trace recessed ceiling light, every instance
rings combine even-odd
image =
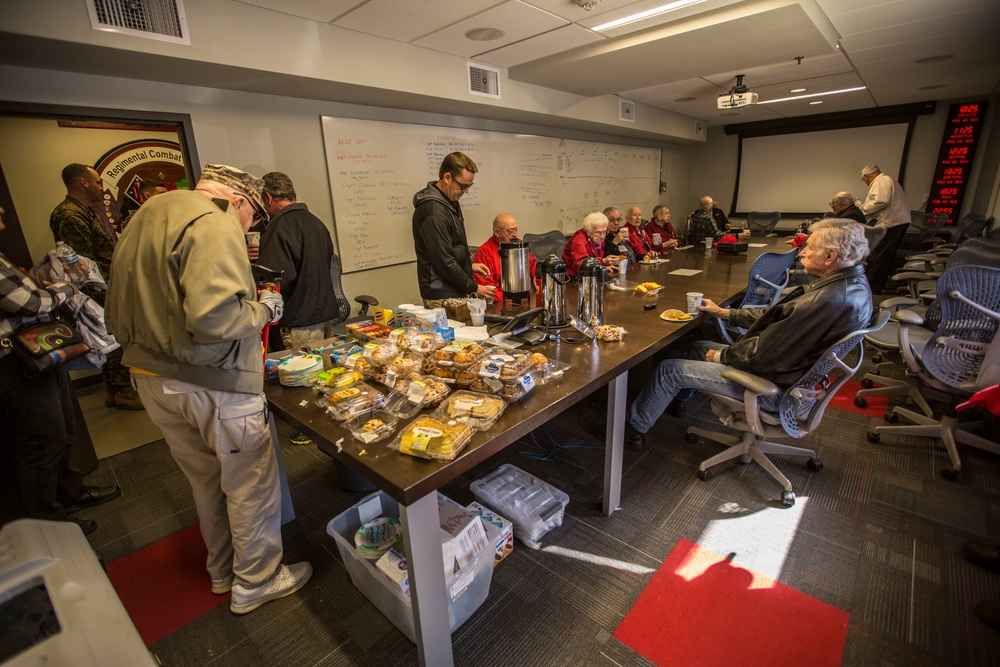
[[[812,101],[807,104],[811,105],[818,105],[823,104],[823,100],[815,100],[817,101]]]
[[[946,61],[951,59],[955,56],[951,54],[941,54],[943,55],[932,56],[918,59],[914,62],[917,64],[931,64]]]
[[[478,28],[469,30],[465,34],[465,38],[475,41],[490,41],[502,38],[505,34],[505,32],[499,29],[493,28]]]
[[[698,98],[691,96],[687,96],[689,97],[684,97],[678,98],[673,101],[676,103],[684,103],[694,101]]]
[[[759,102],[759,104],[766,104],[811,98],[857,91],[866,89],[866,86],[859,86],[845,89],[808,94],[763,101]]]
[[[592,30],[599,32],[635,22],[679,9],[683,7],[706,1],[704,0],[676,0],[674,1],[652,9],[631,15],[596,26]]]
[[[806,91],[808,89],[804,88],[795,88],[797,89],[792,89],[788,92],[793,93],[801,93]]]
[[[932,84],[924,86],[917,88],[920,90],[931,90],[940,89],[948,86],[945,84]]]

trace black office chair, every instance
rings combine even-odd
[[[337,254],[333,253],[331,257],[331,278],[334,292],[338,305],[338,313],[334,323],[342,323],[351,318],[351,306],[344,291],[342,284],[342,262]],[[379,301],[373,296],[362,294],[353,299],[360,305],[357,319],[367,318],[369,307],[379,306]]]
[[[789,280],[789,272],[794,265],[799,251],[794,248],[786,252],[770,252],[761,254],[751,267],[748,285],[743,299],[737,308],[770,308],[778,301]],[[734,339],[745,333],[745,329],[733,326],[721,319],[716,318],[717,331],[724,342],[731,344]]]
[[[547,257],[550,253],[561,257],[566,243],[566,238],[562,231],[558,230],[554,230],[541,234],[527,233],[523,235],[523,240],[528,242],[530,254],[540,261]]]
[[[723,377],[746,387],[744,397],[739,399],[704,391],[711,399],[711,409],[726,425],[738,433],[722,433],[692,426],[687,429],[687,442],[696,442],[700,436],[727,446],[725,451],[699,464],[698,475],[703,481],[711,478],[710,467],[738,457],[742,463],[756,462],[784,487],[780,501],[789,507],[795,504],[795,495],[789,480],[765,454],[808,456],[807,468],[813,472],[821,471],[822,465],[814,450],[776,443],[763,438],[801,438],[817,429],[826,407],[837,392],[860,368],[863,356],[860,344],[865,335],[882,327],[889,318],[888,312],[878,311],[872,318],[867,327],[847,335],[832,345],[800,379],[784,391],[770,381],[743,371],[729,369],[723,372]],[[757,399],[762,396],[781,397],[778,412],[767,412],[759,409]],[[857,359],[852,366],[844,360],[857,348]]]
[[[866,274],[872,294],[882,294],[889,277],[897,268],[895,262],[896,252],[906,233],[909,223],[901,223],[887,228],[886,234],[878,245],[871,250],[866,262]]]
[[[782,217],[779,211],[768,212],[750,211],[747,215],[746,221],[752,235],[770,235]]]

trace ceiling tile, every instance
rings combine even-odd
[[[434,0],[434,2],[415,2],[411,0],[370,0],[362,6],[336,21],[334,25],[398,41],[411,42],[439,30],[443,27],[475,15],[497,5],[500,0]]]
[[[543,34],[491,51],[474,56],[476,60],[503,67],[509,67],[571,49],[580,46],[603,40],[600,35],[584,28],[571,24]]]
[[[340,16],[363,4],[366,0],[236,0],[239,2],[324,23],[328,23]]]
[[[470,57],[489,48],[504,46],[566,25],[567,21],[517,0],[512,0],[414,41],[417,45],[455,55]],[[502,38],[488,42],[473,41],[464,36],[468,31],[477,28],[497,28],[505,33]]]

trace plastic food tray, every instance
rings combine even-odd
[[[433,358],[439,367],[456,370],[469,368],[484,358],[489,351],[479,343],[464,341],[455,341],[434,353]],[[465,355],[469,358],[455,359],[458,355]]]
[[[370,412],[360,414],[349,419],[345,422],[355,439],[366,444],[376,443],[394,435],[398,418],[384,409],[377,409]],[[363,427],[373,420],[383,421],[383,425],[373,430],[367,430]]]
[[[425,382],[425,393],[423,399],[417,402],[410,400],[408,396],[410,385],[413,381],[408,379],[402,382],[386,396],[385,409],[402,419],[408,419],[422,409],[439,403],[450,391],[449,387],[433,378],[423,378],[419,381]]]
[[[568,495],[513,465],[504,464],[495,471],[472,483],[470,487],[477,501],[491,508],[513,522],[515,537],[534,549],[539,539],[552,529],[561,526],[565,509],[569,502]]]
[[[497,400],[497,397],[482,393],[469,391],[456,391],[446,398],[434,413],[435,417],[442,420],[454,419],[478,430],[484,430],[490,428],[504,412],[507,404]],[[473,414],[474,411],[478,413],[482,410],[481,414]]]
[[[614,291],[629,292],[633,292],[639,283],[620,278],[609,281],[605,285],[610,289]]]
[[[392,443],[392,448],[397,449],[400,453],[419,458],[447,461],[454,460],[462,451],[471,439],[474,431],[471,427],[453,420],[439,420],[434,417],[421,416],[402,429]]]
[[[334,419],[343,421],[380,407],[384,406],[384,395],[366,383],[357,383],[347,388],[333,392],[325,400],[328,405],[327,410]]]
[[[535,367],[531,372],[536,384],[542,385],[560,381],[565,377],[565,372],[571,368],[571,365],[565,362],[550,359],[542,369]]]

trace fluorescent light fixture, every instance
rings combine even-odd
[[[676,1],[645,11],[641,12],[594,27],[592,30],[597,31],[602,31],[639,21],[691,5],[698,4],[706,0],[674,0]]]
[[[766,104],[789,101],[817,97],[852,92],[866,89],[866,86],[861,86],[844,89],[824,92],[788,97],[764,101],[760,101],[758,104]]]
[[[807,103],[810,105],[819,105],[823,103],[825,101],[821,100],[818,100]]]
[[[788,92],[795,93],[802,93],[806,91],[806,88],[794,88],[796,89],[792,89]]]

